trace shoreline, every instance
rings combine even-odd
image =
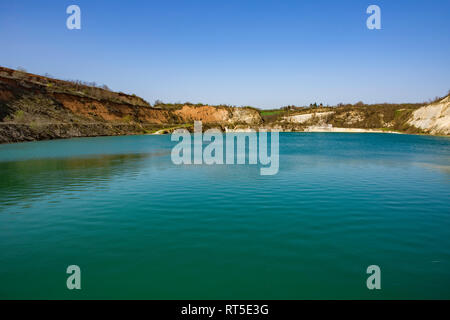
[[[401,104],[353,104],[331,106],[287,107],[271,110],[265,110],[249,107],[184,103],[168,104],[159,102],[152,105],[140,97],[80,83],[55,79],[6,68],[0,66],[0,106],[2,110],[0,126],[0,144],[7,143],[61,139],[77,137],[116,136],[148,134],[155,135],[172,133],[176,129],[183,128],[192,132],[193,122],[202,121],[204,130],[215,128],[225,133],[265,131],[292,132],[421,134],[425,135],[450,136],[450,96],[440,99],[426,105],[405,103]]]
[[[271,130],[281,132],[287,132],[310,133],[380,133],[403,134],[409,134],[405,133],[396,131],[374,129],[352,128],[327,127],[326,127],[308,127],[301,131],[299,130],[287,130],[275,128],[276,129],[268,128],[258,128],[260,129]],[[239,133],[252,132],[256,130],[250,128],[246,128],[248,129],[242,128],[244,129],[227,129],[224,133]]]
[[[424,136],[450,138],[450,136],[444,135],[421,134],[415,133],[407,133],[391,131],[373,130],[368,129],[350,128],[338,128],[341,129],[345,129],[344,131],[334,130],[336,131],[324,130],[323,131],[317,130],[304,131],[282,130],[276,130],[277,132],[282,133],[346,133],[365,133],[396,134],[401,135]],[[37,142],[46,141],[66,140],[75,138],[80,139],[86,138],[107,137],[113,137],[136,136],[157,136],[168,135],[172,132],[158,133],[136,133],[112,135],[97,135],[83,136],[61,137],[56,138],[52,139],[41,139],[21,141],[11,142],[1,142],[0,146],[5,145]],[[242,129],[231,129],[226,132],[222,132],[223,134],[232,133],[242,133],[251,132],[253,131]]]

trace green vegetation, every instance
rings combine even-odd
[[[314,103],[307,107],[288,106],[279,109],[263,110],[259,111],[265,125],[273,125],[277,124],[292,130],[303,130],[302,128],[312,125],[332,125],[333,127],[352,128],[374,129],[388,131],[398,131],[410,133],[420,133],[419,129],[409,126],[407,123],[413,111],[424,105],[423,103],[411,104],[374,104],[368,105],[360,101],[355,104],[339,104],[336,106],[324,106],[321,104]],[[284,117],[306,114],[324,113],[322,112],[332,112],[321,117],[313,117],[302,124],[288,123],[284,121]]]
[[[127,116],[122,117],[122,121],[126,123],[130,123],[133,122],[133,118],[129,115],[125,115]]]
[[[260,112],[261,116],[267,116],[281,114],[287,112],[284,110],[261,110]]]
[[[19,122],[23,121],[25,114],[23,110],[17,110],[14,114],[14,121]]]
[[[77,136],[87,136],[150,133],[169,133],[178,128],[193,129],[192,119],[206,119],[203,126],[204,130],[211,128],[257,129],[259,125],[269,128],[277,128],[288,131],[302,131],[309,126],[329,126],[347,128],[376,129],[386,131],[397,131],[409,133],[421,133],[422,131],[407,124],[413,112],[425,104],[364,104],[361,100],[355,104],[339,104],[335,106],[325,106],[321,103],[311,103],[309,107],[290,105],[278,109],[262,110],[247,105],[235,110],[230,104],[212,105],[200,103],[166,103],[157,99],[153,106],[136,95],[130,95],[120,92],[111,92],[107,86],[98,86],[95,82],[71,81],[64,81],[32,74],[21,71],[0,67],[0,119],[4,136],[0,138],[0,142],[36,140]],[[301,117],[304,122],[286,121],[285,117],[312,113],[312,117]],[[194,107],[184,112],[175,112],[184,106]],[[191,110],[196,107],[212,107],[199,110]],[[215,117],[216,110],[220,112],[219,117]],[[222,108],[217,110],[211,108]]]
[[[263,110],[259,112],[264,123],[269,123],[276,122],[280,120],[285,116],[291,114],[289,109],[283,108],[279,109]]]

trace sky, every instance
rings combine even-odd
[[[1,0],[0,5],[0,65],[11,68],[21,67],[32,73],[48,74],[61,79],[76,79],[108,85],[112,90],[137,94],[152,103],[157,99],[167,102],[179,103],[184,102],[275,108],[288,105],[308,105],[315,102],[332,105],[339,103],[423,102],[438,96],[445,96],[450,88],[450,0],[397,0],[393,1],[329,0],[207,0],[164,1],[46,0]],[[369,30],[366,25],[368,5],[377,4],[381,10],[381,30]],[[66,7],[75,4],[81,8],[81,30],[68,30]]]

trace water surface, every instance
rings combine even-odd
[[[383,134],[283,133],[280,137],[280,170],[276,176],[261,176],[257,165],[215,165],[175,166],[170,159],[171,148],[176,144],[167,136],[102,137],[0,145],[0,298],[63,299],[94,298],[161,299],[365,299],[450,298],[450,138]],[[73,264],[80,265],[82,272],[82,291],[69,291],[66,287],[66,267]],[[371,264],[380,265],[382,290],[370,292],[366,286],[366,268]]]

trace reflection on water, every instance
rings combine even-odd
[[[260,176],[258,166],[240,165],[205,165],[177,166],[172,164],[169,153],[174,145],[169,136],[139,136],[78,139],[0,146],[0,298],[39,298],[234,299],[450,298],[450,187],[448,171],[450,164],[450,139],[407,135],[315,133],[305,134],[280,134],[280,170],[276,176]],[[81,265],[84,289],[76,294],[65,289],[65,268],[70,264]],[[366,267],[372,264],[380,265],[382,274],[382,290],[376,293],[366,290]]]
[[[429,163],[417,163],[417,165],[422,166],[426,168],[430,168],[432,169],[439,170],[447,174],[450,174],[450,165],[444,165]],[[449,182],[450,184],[450,179]]]
[[[71,192],[76,196],[76,192],[81,191],[89,185],[95,185],[96,189],[100,191],[107,182],[118,176],[126,174],[130,177],[139,173],[139,169],[144,165],[144,160],[154,157],[162,156],[166,156],[168,152],[154,152],[156,153],[98,155],[94,157],[70,158],[62,158],[36,159],[17,161],[0,162],[0,175],[2,178],[0,181],[0,210],[5,206],[20,204],[25,207],[29,205],[27,201],[54,193]]]

